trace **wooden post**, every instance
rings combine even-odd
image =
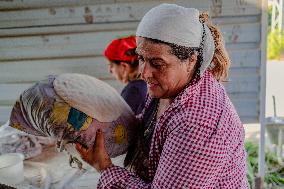
[[[261,56],[261,77],[260,98],[260,136],[259,147],[258,172],[259,178],[256,183],[260,188],[262,184],[264,180],[265,170],[265,118],[265,114],[266,106],[265,107],[266,98],[266,48],[267,34],[268,22],[268,4],[267,0],[262,0],[261,3],[262,3],[261,26]],[[260,182],[261,184],[257,184]]]
[[[255,189],[264,189],[264,184],[263,186],[264,181],[263,183],[263,178],[262,178],[258,176],[259,177],[256,177],[254,181],[255,181]]]

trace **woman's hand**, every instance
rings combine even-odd
[[[95,143],[92,147],[88,149],[84,148],[81,144],[77,143],[76,144],[76,149],[80,154],[82,159],[92,166],[99,172],[101,172],[109,167],[110,167],[113,165],[109,156],[106,151],[104,143],[104,135],[100,129],[98,129],[96,133],[96,138]]]

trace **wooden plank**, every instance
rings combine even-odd
[[[114,79],[112,75],[108,72],[108,70],[105,57],[91,57],[89,58],[84,58],[64,59],[44,60],[22,61],[0,63],[1,68],[0,71],[0,83],[18,83],[23,82],[25,83],[30,82],[34,82],[42,79],[49,75],[57,75],[63,73],[80,73],[89,75],[105,80],[109,80]]]
[[[255,67],[260,67],[260,53],[261,53],[259,49],[243,49],[241,50],[230,50],[228,51],[231,61],[231,68],[237,68],[242,67],[240,68]]]
[[[96,59],[90,58],[80,59],[82,60],[74,59],[52,61],[27,61],[26,63],[22,62],[17,62],[5,64],[1,66],[0,83],[5,84],[26,83],[35,82],[41,80],[45,78],[49,75],[57,75],[63,73],[80,73],[90,75],[106,81],[114,80],[113,76],[110,74],[108,72],[106,64],[104,63],[105,59],[104,58]],[[228,88],[235,88],[239,86],[247,86],[254,85],[251,90],[247,90],[252,92],[257,90],[259,78],[257,69],[243,69],[233,68],[230,73],[229,82],[224,84]]]
[[[246,116],[253,117],[257,117],[259,113],[259,103],[253,102],[247,102],[248,101],[241,103],[242,102],[236,103],[234,103],[234,105],[236,109],[239,116],[240,117]]]
[[[223,34],[224,39],[226,43],[239,43],[246,42],[244,43],[253,42],[260,42],[260,34],[261,28],[260,23],[248,23],[244,24],[233,24],[223,25],[221,26],[221,30]]]
[[[102,55],[103,49],[111,39],[118,37],[134,34],[136,30],[125,30],[121,31],[114,31],[79,33],[68,34],[46,35],[35,36],[15,37],[0,38],[0,61],[9,60],[49,58],[67,57],[90,56],[98,55]],[[224,37],[227,43],[231,43],[235,44],[245,42],[249,42],[258,43],[260,39],[259,36],[259,23],[254,24],[226,25],[222,26],[222,32],[224,33]]]
[[[258,116],[251,117],[245,116],[241,117],[240,118],[243,124],[247,124],[252,123],[254,124],[259,122],[259,120]]]
[[[116,3],[120,3],[139,2],[139,0],[83,0],[85,1],[79,0],[59,0],[61,1],[55,0],[47,0],[49,1],[43,0],[9,0],[11,1],[8,0],[4,1],[0,1],[0,10],[15,10],[28,9],[32,9],[56,7],[64,7],[68,6],[69,7],[82,6],[86,6],[102,4]],[[180,0],[175,1],[155,0],[161,3],[165,2],[178,3],[182,2],[184,0],[180,1]],[[143,2],[150,1],[152,0],[143,0]]]
[[[88,45],[92,44],[93,48],[101,49],[112,39],[121,36],[131,35],[135,34],[135,30],[123,30],[121,31],[109,31],[91,32],[83,33],[67,34],[63,34],[43,35],[37,36],[15,37],[0,38],[0,48],[1,52],[6,49],[15,48],[27,48],[31,47],[44,48],[53,48],[59,46],[63,47],[69,45],[79,45],[82,43]]]
[[[239,116],[240,116],[242,121],[247,122],[245,123],[252,121],[252,120],[256,121],[258,120],[259,110],[259,95],[257,90],[257,92],[243,91],[245,92],[238,91],[233,93],[228,93],[229,96],[237,111]]]
[[[43,35],[58,34],[75,33],[94,32],[99,32],[104,31],[102,32],[110,31],[131,30],[135,31],[138,25],[138,22],[126,22],[122,23],[113,23],[99,24],[77,25],[71,25],[49,26],[38,27],[16,28],[0,28],[0,37],[6,37],[31,36]]]
[[[26,10],[8,11],[0,12],[0,27],[3,28],[23,27],[32,26],[60,25],[77,24],[104,23],[109,22],[118,22],[135,21],[139,21],[145,14],[149,10],[153,7],[162,3],[158,1],[135,2],[131,1],[126,3],[100,4],[96,5],[73,7],[75,6],[63,7],[58,8],[56,7]],[[189,3],[188,1],[179,1],[181,5],[198,8],[202,10],[208,10],[209,8],[208,0],[193,0]]]
[[[0,125],[4,124],[5,123],[9,120],[10,116],[10,113],[12,109],[12,106],[0,106]]]
[[[249,77],[254,76],[252,77],[260,76],[260,73],[259,68],[250,68],[252,67],[242,68],[243,67],[239,68],[238,67],[236,68],[231,68],[229,71],[229,77],[238,77],[242,78]]]
[[[227,43],[226,45],[226,49],[229,51],[238,50],[253,49],[259,49],[260,42],[243,42],[241,43]]]
[[[0,38],[0,61],[7,60],[45,58],[68,57],[76,57],[89,56],[102,55],[105,47],[111,40],[115,38],[129,35],[134,34],[135,31],[125,30],[127,31],[121,31],[113,32],[115,31],[101,32],[87,33],[63,35],[47,35],[28,37],[2,38]]]
[[[12,105],[14,104],[16,99],[18,99],[18,98],[23,91],[27,89],[34,84],[32,83],[28,83],[30,84],[23,83],[25,84],[0,84],[0,92],[1,90],[0,97],[0,105]]]
[[[44,26],[48,25],[52,26],[59,25],[88,24],[95,23],[116,22],[127,21],[134,21],[140,20],[136,17],[141,17],[144,12],[140,12],[137,6],[130,5],[124,4],[101,4],[101,5],[74,7],[51,8],[35,9],[28,10],[14,11],[0,12],[0,24],[1,28],[25,27],[34,26]]]
[[[49,45],[52,45],[52,40],[54,40],[53,43],[58,44],[62,43],[65,44],[67,39],[71,41],[68,43],[75,43],[79,41],[83,41],[87,39],[89,40],[94,38],[98,38],[102,37],[102,35],[106,34],[114,36],[115,35],[125,35],[130,33],[135,34],[135,29],[136,24],[132,24],[130,30],[124,29],[124,27],[129,28],[128,24],[124,23],[125,24],[114,24],[94,25],[85,30],[91,31],[89,30],[92,29],[92,32],[84,33],[80,33],[79,26],[73,26],[77,29],[73,29],[75,34],[73,34],[69,31],[70,34],[58,34],[59,30],[56,30],[56,27],[49,28],[50,33],[46,33],[46,35],[33,36],[21,37],[13,37],[1,38],[0,48],[6,48],[18,46],[40,45],[44,42]],[[260,32],[260,23],[250,23],[248,24],[230,24],[220,25],[222,32],[227,43],[246,42],[246,43],[251,42],[259,42],[259,35],[255,34]],[[248,34],[254,31],[254,37]],[[64,30],[71,29],[69,27]],[[41,30],[45,30],[48,28],[44,28]],[[55,29],[54,33],[52,29]],[[120,30],[118,31],[112,31],[114,30]],[[97,30],[99,32],[93,32]],[[29,33],[33,35],[33,32]],[[119,33],[123,31],[125,33]]]
[[[106,23],[97,24],[77,25],[69,25],[47,26],[36,27],[18,28],[0,28],[0,37],[17,36],[22,36],[29,35],[27,36],[36,35],[59,34],[73,33],[92,32],[96,31],[125,30],[129,29],[132,30],[136,30],[137,26],[138,26],[139,22],[122,22],[118,23],[110,23],[112,24]],[[259,21],[259,16],[243,16],[235,17],[229,16],[227,17],[223,17],[213,18],[213,23],[218,24],[216,25],[221,26],[227,24],[235,24],[254,23],[258,23]]]
[[[37,82],[34,82],[30,83],[25,83],[7,84],[0,84],[0,92],[1,90],[0,97],[0,106],[6,105],[4,106],[12,105],[15,103],[16,99],[18,99],[20,95],[23,91],[27,89],[36,83]],[[122,88],[125,86],[121,83],[115,80],[103,80],[107,83],[113,87],[120,93]]]
[[[228,94],[230,98],[230,99],[234,99],[236,101],[241,101],[245,99],[255,100],[259,98],[259,96],[257,92],[236,92],[234,93],[230,93]]]
[[[229,16],[219,17],[215,17],[211,18],[213,23],[217,25],[232,24],[236,24],[253,23],[259,23],[260,21],[260,15],[240,15],[238,16]]]
[[[20,9],[43,8],[57,7],[61,7],[72,6],[70,7],[79,6],[87,6],[99,4],[114,3],[132,3],[140,0],[83,0],[85,1],[77,0],[47,0],[49,1],[43,0],[14,0],[12,1],[0,1],[0,10],[7,10],[11,9],[13,10]],[[259,2],[255,0],[228,0],[224,1],[220,0],[215,0],[213,1],[208,1],[207,4],[210,4],[210,12],[215,16],[221,16],[234,14],[237,15],[243,14],[242,15],[256,14],[259,13]],[[185,2],[184,0],[173,1],[167,1],[158,1],[159,3],[166,2],[181,4]],[[193,0],[188,1],[193,4]],[[192,7],[196,7],[196,5],[190,5]]]
[[[236,92],[232,93],[228,93],[229,96],[237,111],[239,116],[240,116],[242,122],[245,123],[258,122],[259,110],[259,93],[257,92]]]
[[[8,0],[4,1],[0,1],[0,10],[19,10],[23,9],[40,8],[56,7],[69,6],[86,6],[96,4],[98,4],[113,3],[117,0],[83,0],[85,1],[79,0],[59,0],[61,1],[55,0],[47,0],[49,1],[43,0],[15,0],[11,1]]]
[[[30,87],[36,83],[34,82],[32,83],[27,83],[9,84],[0,84],[0,92],[1,90],[0,97],[0,107],[3,106],[7,107],[8,106],[13,106],[15,102],[19,97],[22,92]],[[115,80],[105,80],[106,83],[113,87],[120,93],[122,89],[124,86],[123,84]]]
[[[242,92],[249,93],[249,92],[258,93],[259,91],[260,86],[260,82],[259,70],[258,68],[232,68],[231,70],[230,68],[229,78],[229,82],[225,83],[224,85],[228,93],[234,93],[238,92],[238,93]]]
[[[236,81],[234,82],[230,82],[226,84],[225,85],[226,90],[228,93],[245,92],[251,92],[256,93],[254,92],[259,92],[260,82],[258,81],[257,83],[252,81]]]
[[[235,15],[233,16],[244,15],[256,15],[261,13],[260,2],[259,0],[213,0],[215,1],[211,1],[210,11],[211,15],[215,17],[220,16],[228,16]]]
[[[36,9],[30,9],[32,5],[26,10],[4,11],[0,12],[0,28],[6,28],[21,27],[36,26],[57,25],[101,23],[114,22],[139,21],[148,10],[157,5],[163,2],[168,2],[166,1],[127,1],[129,2],[109,3],[110,2],[96,4],[92,3],[81,6],[77,4],[71,5],[65,2],[59,2],[57,6],[53,6],[52,3],[44,8],[40,8],[39,6],[35,6]],[[213,17],[220,16],[233,16],[256,15],[260,15],[260,9],[258,5],[259,4],[258,0],[228,0],[224,1],[220,0],[215,1],[201,0],[194,0],[188,1],[182,0],[184,1],[170,1],[171,3],[175,3],[187,7],[194,7],[204,11],[208,10]],[[58,6],[66,6],[64,7],[57,7]],[[29,3],[25,5],[28,7]]]

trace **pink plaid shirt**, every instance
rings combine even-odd
[[[146,182],[133,173],[121,167],[115,166],[109,168],[103,172],[97,187],[100,188],[129,188],[133,189],[154,188],[163,188],[167,189],[176,188],[213,188],[244,189],[249,188],[246,176],[246,153],[244,147],[244,129],[232,103],[226,94],[224,87],[214,79],[210,72],[205,72],[202,78],[197,82],[189,86],[176,97],[174,101],[157,121],[151,142],[151,146],[149,156],[149,177],[152,182]],[[145,106],[149,105],[149,98]]]

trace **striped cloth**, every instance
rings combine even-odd
[[[133,189],[154,188],[163,188],[167,189],[174,188],[212,188],[245,189],[249,187],[246,177],[246,153],[244,147],[244,129],[233,105],[227,95],[223,86],[215,80],[210,72],[206,71],[203,76],[199,81],[194,82],[183,90],[174,100],[174,101],[157,121],[153,135],[148,162],[149,162],[149,175],[151,182],[146,182],[133,173],[121,167],[113,166],[103,171],[100,179],[97,188],[129,188]],[[146,104],[146,111],[148,103],[153,99],[149,98]]]

